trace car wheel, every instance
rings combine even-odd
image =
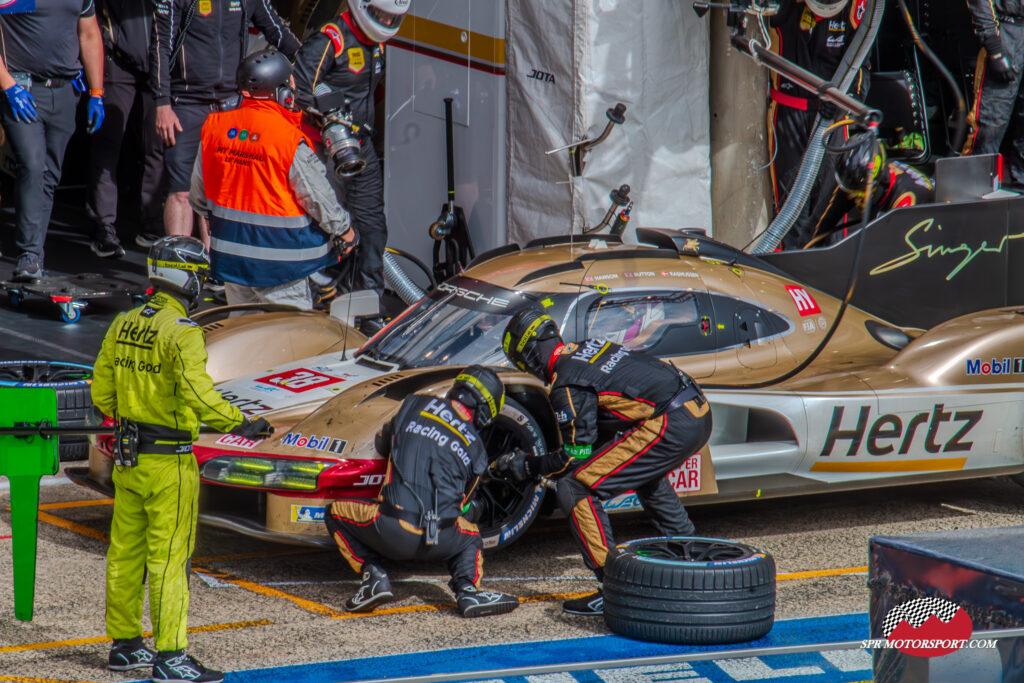
[[[529,482],[518,484],[499,479],[491,479],[483,482],[475,498],[475,505],[481,507],[476,517],[484,549],[491,550],[501,548],[510,544],[526,530],[539,514],[545,490],[543,485]],[[547,447],[541,426],[534,416],[514,399],[506,398],[502,411],[491,426],[484,430],[482,434],[487,452],[492,460],[517,448],[539,455],[546,453]]]
[[[747,545],[724,540],[692,537],[666,537],[643,539],[619,545],[610,552],[604,570],[604,617],[609,628],[616,633],[641,640],[680,644],[720,644],[750,641],[765,636],[773,625],[775,605],[775,564],[771,555]]]
[[[57,423],[61,426],[85,426],[93,408],[90,391],[92,370],[90,366],[72,363],[41,361],[1,361],[0,366],[0,386],[13,387],[50,387],[55,390],[57,402]],[[89,446],[88,437],[84,435],[59,436],[58,453],[61,461],[75,461],[88,459]]]

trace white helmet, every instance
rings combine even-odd
[[[848,0],[805,0],[806,6],[817,16],[823,18],[829,18],[839,14],[848,3]]]
[[[350,0],[349,9],[359,28],[374,42],[385,42],[394,36],[398,31],[403,18],[409,8],[410,0]]]
[[[197,306],[201,288],[207,277],[210,266],[210,260],[204,244],[193,237],[177,236],[167,236],[156,241],[150,249],[147,261],[147,273],[151,284],[157,289],[184,297],[190,309]]]

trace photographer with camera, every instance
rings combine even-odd
[[[359,156],[366,166],[357,173],[350,163],[347,171],[336,164],[331,178],[360,235],[360,241],[347,283],[349,290],[372,289],[380,295],[384,291],[383,255],[387,240],[387,229],[383,201],[383,180],[380,162],[371,142],[372,131],[365,127],[374,121],[374,92],[384,75],[384,43],[395,35],[409,6],[409,0],[350,0],[348,9],[305,40],[295,59],[295,74],[299,101],[305,107],[312,106],[315,98],[337,93],[347,102],[350,119],[363,133],[357,136]],[[338,153],[327,151],[335,160]]]
[[[197,213],[210,217],[212,276],[224,282],[227,304],[254,303],[281,303],[312,310],[313,304],[307,276],[335,263],[355,246],[355,234],[346,211],[341,207],[326,180],[326,170],[313,151],[313,143],[300,129],[301,113],[294,110],[292,66],[285,55],[271,48],[249,55],[238,68],[237,83],[243,99],[238,109],[210,114],[202,128],[200,149],[194,163],[189,200]]]

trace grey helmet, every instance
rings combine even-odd
[[[275,49],[267,48],[247,56],[240,64],[236,73],[237,88],[243,96],[254,99],[267,99],[274,100],[283,107],[292,109],[294,105],[294,93],[291,86],[292,64],[284,54]]]
[[[816,15],[821,18],[829,18],[839,14],[848,3],[849,0],[805,0],[806,6]]]
[[[349,9],[358,26],[369,39],[375,42],[385,42],[396,35],[403,19],[409,8],[410,0],[350,0]]]
[[[147,261],[147,275],[154,288],[184,298],[190,310],[198,305],[201,288],[207,278],[210,267],[209,255],[203,243],[193,237],[179,236],[169,236],[157,240],[150,249]]]

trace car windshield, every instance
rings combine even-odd
[[[526,305],[540,305],[561,324],[573,295],[532,293],[528,296],[471,278],[459,277],[442,283],[426,297],[405,312],[382,332],[363,347],[362,352],[375,359],[398,364],[401,369],[439,365],[508,365],[501,348],[502,336],[506,325],[516,311]]]

